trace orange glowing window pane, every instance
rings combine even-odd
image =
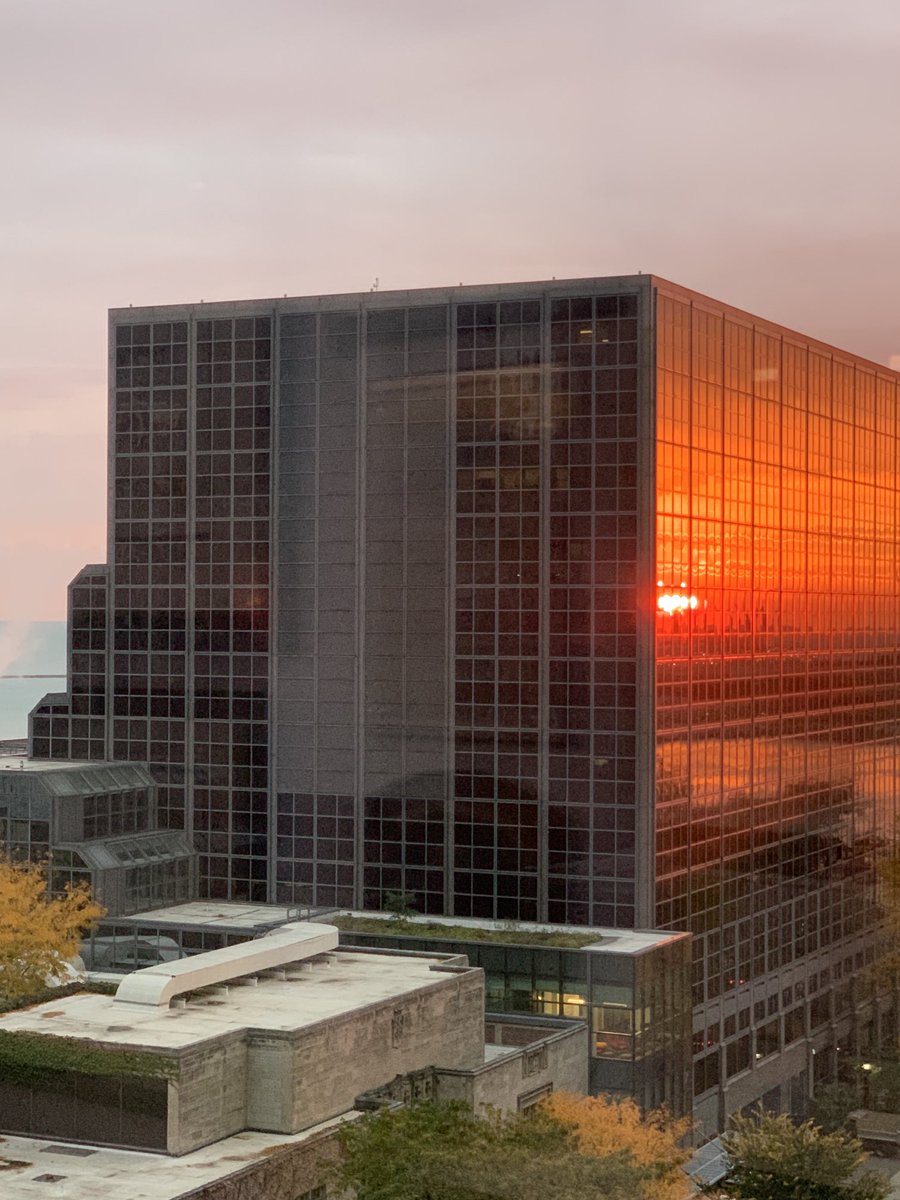
[[[695,610],[698,606],[699,601],[696,595],[689,595],[682,593],[663,593],[657,597],[657,607],[664,615],[672,615],[681,614],[690,610]]]

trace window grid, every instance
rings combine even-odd
[[[893,718],[900,665],[895,639],[900,609],[895,585],[898,523],[896,381],[793,336],[661,293],[658,303],[657,458],[657,923],[662,926],[694,931],[694,1000],[699,1005],[744,988],[756,998],[776,973],[790,966],[797,975],[812,956],[856,945],[864,962],[873,960],[878,894],[874,849],[897,825],[892,780],[900,755]],[[757,1055],[777,1050],[779,998],[752,1005]],[[723,1029],[727,1077],[750,1067],[748,1034]],[[712,1087],[719,1057],[711,1055],[695,1086]],[[815,971],[792,989],[801,998],[823,984]],[[784,1042],[803,1032],[794,1017]]]

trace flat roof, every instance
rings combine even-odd
[[[245,905],[226,902],[193,901],[185,904],[156,908],[119,919],[118,924],[139,923],[150,926],[196,926],[213,929],[258,929],[298,920],[298,911],[304,912],[304,919],[328,921],[329,917],[359,917],[369,920],[384,920],[386,933],[415,938],[415,931],[407,926],[419,924],[460,926],[464,929],[482,929],[497,933],[496,942],[502,942],[504,932],[510,931],[509,923],[478,917],[435,917],[418,914],[406,918],[407,928],[391,928],[392,917],[386,912],[369,912],[347,908],[307,908],[279,905]],[[644,929],[614,929],[599,925],[559,925],[521,920],[514,925],[516,934],[596,934],[596,941],[587,943],[579,949],[603,949],[614,954],[635,954],[689,935],[679,930]],[[452,931],[447,935],[452,942]]]
[[[108,310],[111,323],[135,324],[154,321],[225,318],[248,315],[271,316],[273,312],[290,313],[332,312],[356,308],[370,310],[417,305],[475,302],[542,294],[552,298],[569,296],[577,289],[600,292],[629,291],[633,293],[656,288],[671,295],[714,306],[743,321],[750,321],[863,365],[887,377],[898,378],[898,373],[889,367],[776,322],[651,273],[634,274],[461,284],[434,285],[422,288],[289,296],[161,305],[118,307]]]
[[[582,950],[598,950],[613,953],[635,954],[689,936],[687,932],[593,927],[516,921],[513,930],[508,923],[489,919],[416,915],[404,919],[404,927],[398,928],[395,917],[380,911],[341,910],[333,912],[331,917],[343,917],[380,920],[386,924],[385,933],[397,936],[416,936],[415,924],[449,926],[448,939],[453,941],[452,926],[497,932],[496,943],[503,943],[503,932],[557,934],[573,933],[581,935],[596,934],[596,940],[576,948]],[[436,936],[429,933],[421,935],[428,938]],[[577,949],[572,947],[558,947],[565,950]],[[353,929],[342,932],[352,933]]]
[[[86,992],[0,1015],[0,1031],[33,1033],[90,1040],[117,1047],[142,1047],[156,1052],[179,1051],[245,1028],[290,1034],[341,1017],[368,1006],[446,983],[448,977],[431,970],[446,960],[439,954],[418,956],[337,949],[322,957],[284,970],[285,979],[262,974],[250,980],[217,984],[188,1000],[185,1007],[162,1008],[117,1002],[114,997]]]
[[[147,911],[117,920],[118,924],[140,923],[149,927],[184,926],[253,930],[298,920],[298,911],[302,911],[305,919],[328,922],[329,916],[383,920],[386,925],[385,933],[415,937],[415,930],[391,928],[394,918],[384,912],[327,908],[310,909],[275,905],[251,905],[226,902],[191,902]],[[608,952],[634,954],[688,936],[687,932],[578,926],[531,922],[515,922],[515,933],[573,933],[596,936],[596,941],[583,945],[579,949],[601,949]],[[489,919],[414,915],[406,919],[407,926],[416,924],[443,925],[485,930],[498,934],[493,941],[502,942],[504,932],[511,931],[508,923]]]
[[[253,905],[234,902],[201,902],[197,901],[141,912],[125,918],[108,918],[118,924],[141,922],[148,925],[202,926],[211,928],[244,929],[251,930],[297,920],[298,911],[309,912],[334,911],[311,909],[305,906]]]
[[[647,274],[596,276],[565,279],[491,282],[437,285],[408,289],[393,289],[375,292],[330,293],[148,305],[117,307],[108,310],[111,320],[138,324],[150,320],[184,319],[188,314],[198,319],[245,315],[271,315],[273,310],[284,311],[324,312],[346,310],[348,306],[364,306],[368,309],[396,307],[406,304],[433,304],[485,300],[495,296],[519,298],[523,292],[544,292],[568,295],[574,286],[607,291],[629,289],[634,292],[651,286],[652,277]]]
[[[140,762],[125,761],[54,759],[43,760],[20,755],[4,755],[0,770],[15,770],[33,773],[58,772],[68,770],[87,771],[129,768],[144,768],[144,764]]]
[[[232,984],[247,977],[274,971],[281,982],[285,973],[297,972],[300,962],[320,959],[324,963],[330,961],[323,957],[338,947],[339,933],[336,927],[308,922],[295,922],[283,926],[266,936],[168,962],[164,961],[130,973],[121,982],[116,993],[115,1001],[125,1004],[151,1004],[167,1008],[172,999],[198,990]]]
[[[100,1148],[87,1143],[73,1144],[4,1134],[0,1148],[0,1189],[5,1200],[29,1200],[36,1197],[64,1200],[96,1200],[99,1195],[119,1200],[174,1200],[242,1171],[284,1149],[321,1137],[345,1122],[360,1118],[362,1113],[350,1112],[294,1135],[245,1131],[179,1157],[135,1151]],[[61,1177],[51,1183],[39,1181],[39,1177],[50,1174]],[[3,1160],[23,1163],[17,1167],[7,1168]]]

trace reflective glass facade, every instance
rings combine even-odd
[[[172,828],[184,828],[185,724],[187,718],[185,647],[187,641],[188,487],[189,328],[185,320],[120,324],[113,332],[114,375],[111,384],[111,418],[115,427],[110,447],[111,527],[109,621],[112,648],[106,665],[112,712],[107,734],[110,758],[148,763],[160,785],[160,818]]]
[[[695,1027],[705,1065],[697,1078],[724,1081],[763,1061],[796,1007],[813,1030],[812,1004],[874,955],[875,853],[894,836],[900,648],[897,576],[897,375],[649,276],[117,311],[112,316],[111,564],[84,572],[73,588],[71,698],[49,696],[32,721],[35,753],[96,752],[105,712],[106,756],[147,761],[159,782],[163,820],[194,837],[210,897],[380,908],[389,892],[412,892],[419,910],[487,918],[694,930]]]
[[[288,300],[276,315],[278,370],[275,541],[274,801],[277,825],[272,883],[278,901],[381,907],[390,891],[412,892],[420,910],[490,918],[631,924],[652,919],[649,884],[638,907],[638,836],[651,793],[637,775],[639,726],[636,586],[651,539],[649,508],[638,528],[639,441],[649,430],[638,400],[648,387],[650,292],[641,282],[608,280],[589,287],[468,289],[472,302],[444,293],[328,299],[302,313]],[[642,787],[644,816],[636,817]]]
[[[192,539],[189,569],[187,669],[192,700],[187,736],[192,778],[190,822],[201,857],[201,874],[209,897],[263,900],[267,897],[268,843],[271,410],[272,319],[260,316],[196,321],[192,458],[190,463]]]
[[[68,693],[45,697],[36,707],[32,716],[32,753],[38,758],[70,758],[80,760],[102,760],[106,758],[106,703],[108,571],[106,565],[89,565],[84,568],[70,585],[68,591]]]
[[[898,587],[897,379],[892,373],[662,283],[657,299],[657,615],[656,720],[657,924],[694,930],[694,1001],[698,1005],[721,1001],[722,1024],[700,1033],[698,1049],[727,1044],[698,1069],[697,1092],[738,1074],[806,1031],[805,999],[872,960],[877,912],[876,857],[895,837],[900,743],[897,738],[900,595]],[[832,1012],[812,1002],[811,1029],[826,1024]],[[789,988],[771,985],[788,976]]]
[[[2,1126],[5,1132],[43,1139],[85,1142],[103,1146],[163,1151],[167,1149],[168,1085],[165,1079],[110,1074],[94,1075],[79,1072],[43,1068],[21,1082],[10,1082],[0,1077],[0,1107]]]

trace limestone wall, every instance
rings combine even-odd
[[[183,1154],[239,1132],[246,1128],[246,1102],[247,1048],[243,1030],[232,1035],[194,1048],[180,1059],[178,1077],[169,1085],[168,1148],[170,1154]]]
[[[337,1126],[313,1134],[299,1144],[269,1153],[254,1160],[223,1179],[182,1193],[177,1200],[293,1200],[298,1200],[326,1186],[330,1200],[339,1200],[339,1195],[329,1186],[331,1167],[337,1161],[339,1152],[336,1140]]]
[[[588,1031],[586,1026],[575,1026],[533,1044],[515,1049],[503,1057],[491,1058],[477,1071],[454,1071],[439,1067],[435,1070],[435,1101],[461,1100],[481,1112],[488,1108],[514,1112],[528,1107],[550,1091],[568,1091],[585,1095],[588,1085]]]
[[[287,1132],[292,1130],[294,1083],[292,1074],[293,1052],[292,1040],[289,1035],[250,1032],[247,1041],[246,1128],[264,1131]]]
[[[483,1062],[483,972],[469,969],[461,974],[435,973],[435,985],[358,1010],[345,1017],[311,1029],[295,1038],[293,1062],[294,1093],[292,1127],[295,1132],[351,1109],[357,1096],[401,1075],[436,1063],[459,1068],[474,1067]]]

